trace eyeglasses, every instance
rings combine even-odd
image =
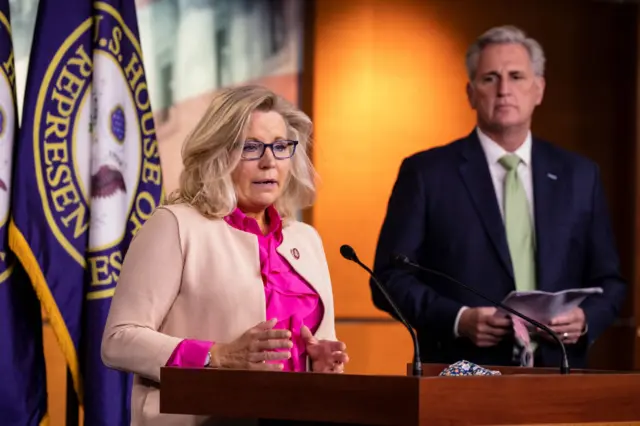
[[[294,154],[298,141],[286,140],[281,140],[268,144],[257,141],[245,141],[242,151],[241,158],[245,160],[258,160],[262,158],[265,152],[267,147],[270,148],[275,158],[281,160],[291,158]]]

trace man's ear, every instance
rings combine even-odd
[[[469,103],[472,109],[476,109],[475,92],[471,82],[466,83],[466,92]]]
[[[543,99],[546,85],[546,81],[544,77],[538,75],[535,79],[535,83],[537,87],[537,91],[538,91],[536,102],[536,106],[541,104]]]

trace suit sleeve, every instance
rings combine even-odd
[[[177,295],[181,284],[183,261],[177,221],[172,213],[165,209],[158,209],[138,232],[127,252],[110,309],[103,335],[101,353],[103,362],[109,367],[138,374],[155,381],[160,382],[160,370],[167,362],[183,338],[162,334],[159,330]]]
[[[431,333],[437,333],[441,339],[454,339],[454,324],[459,311],[464,305],[440,295],[406,269],[394,265],[390,258],[396,254],[403,254],[415,261],[421,258],[425,242],[428,219],[427,204],[428,194],[424,182],[414,158],[408,158],[403,161],[389,200],[387,211],[380,234],[375,257],[374,272],[388,291],[392,299],[412,326],[417,329],[428,328]],[[373,281],[369,281],[375,306],[395,316],[384,296],[377,288]]]
[[[593,286],[602,287],[603,293],[598,295],[594,295],[585,300],[581,306],[584,311],[588,328],[587,338],[589,346],[612,324],[618,314],[626,292],[626,285],[620,274],[619,258],[616,249],[608,211],[598,168],[595,168],[592,202],[593,204],[591,221],[588,233],[588,253],[586,269],[587,286]]]

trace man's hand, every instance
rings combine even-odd
[[[480,347],[490,347],[499,343],[503,337],[512,331],[512,322],[510,318],[503,316],[495,316],[497,309],[493,307],[481,307],[477,308],[469,308],[464,310],[461,315],[458,326],[459,334],[468,338]]]
[[[586,322],[586,318],[584,312],[579,306],[569,312],[558,316],[552,319],[548,325],[562,340],[566,344],[575,344],[579,339],[585,330]],[[547,333],[541,330],[538,333],[548,340],[553,341],[553,338]]]

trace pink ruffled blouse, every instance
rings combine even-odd
[[[279,319],[274,329],[286,329],[291,331],[293,346],[289,360],[273,362],[284,362],[283,371],[306,371],[306,347],[300,336],[300,328],[304,323],[314,334],[322,318],[324,309],[318,294],[303,278],[292,269],[287,261],[275,250],[282,242],[282,221],[275,208],[269,207],[266,212],[270,221],[269,233],[263,235],[256,220],[247,216],[237,208],[228,216],[223,219],[232,227],[255,235],[258,239],[261,271],[265,294],[267,320],[274,318]],[[191,339],[184,339],[176,348],[168,361],[166,366],[191,367],[200,367],[204,366],[209,348],[215,343]]]

